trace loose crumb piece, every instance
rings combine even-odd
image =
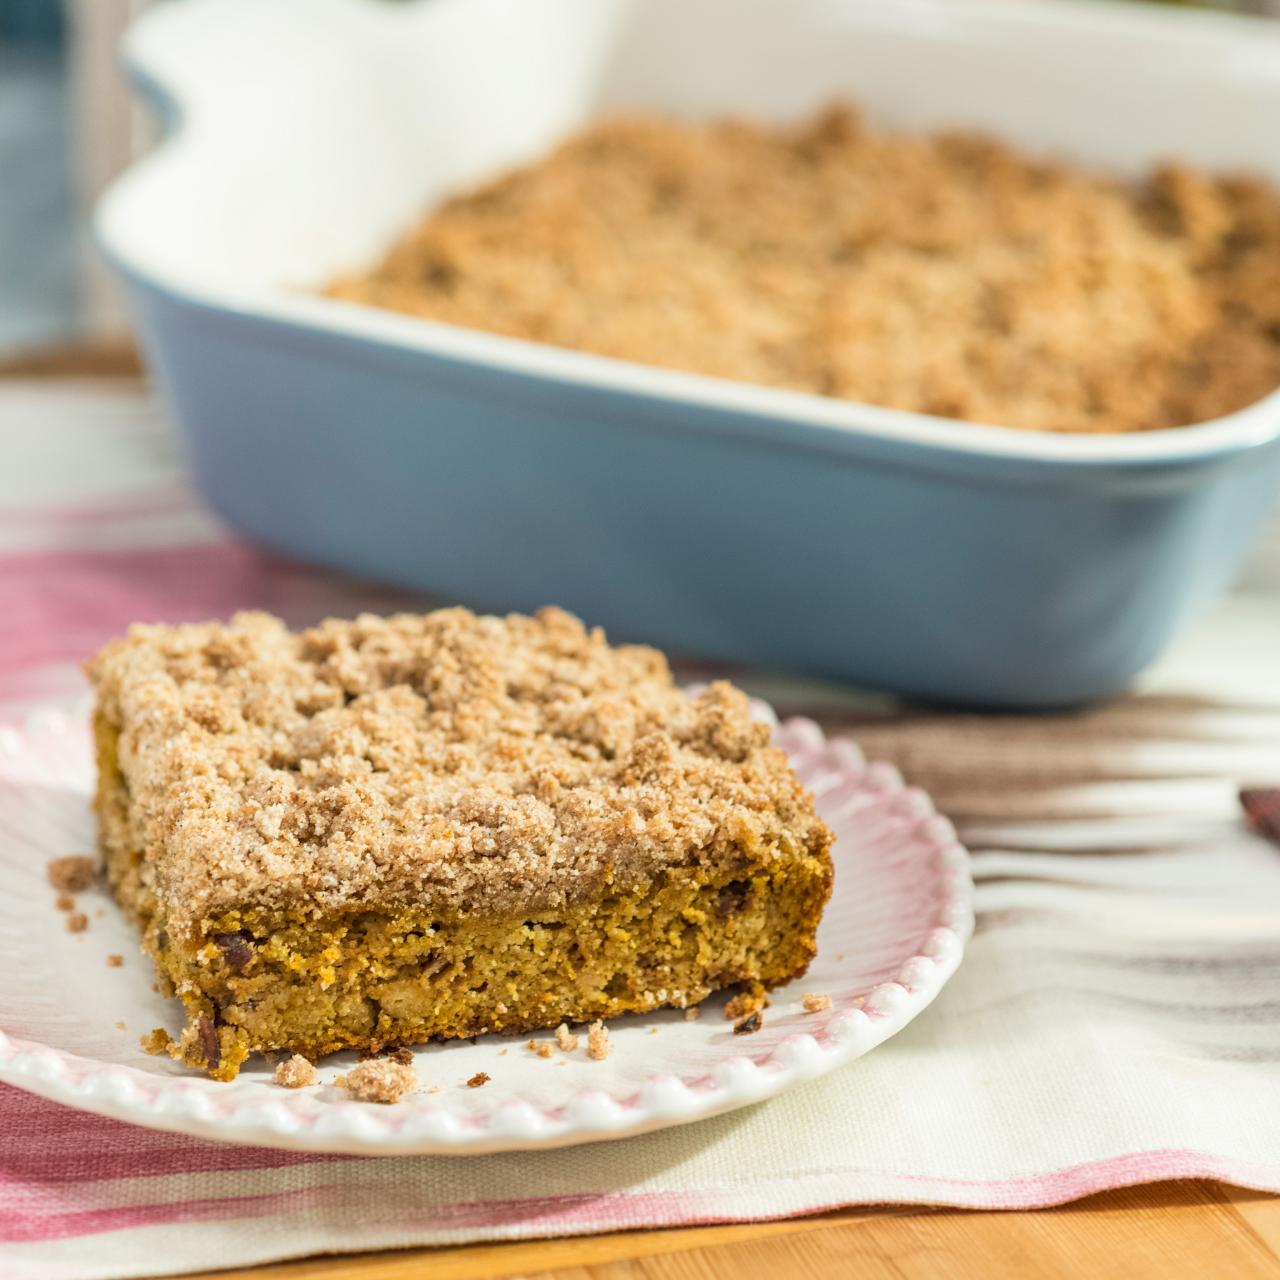
[[[429,1094],[438,1094],[442,1092],[441,1086],[433,1083],[425,1090]]]
[[[318,1078],[314,1065],[303,1056],[296,1053],[277,1065],[272,1078],[276,1084],[291,1089],[307,1087],[316,1083]]]
[[[106,956],[106,965],[109,967],[122,967],[124,962],[124,958],[121,954],[113,953]]]
[[[683,1015],[685,1021],[694,1021],[699,1019],[701,1015],[701,1011],[700,1006],[695,1005],[685,1009]]]
[[[658,1028],[655,1024],[648,1029],[648,1034],[652,1035],[656,1035],[658,1031]]]
[[[724,1015],[727,1020],[737,1020],[747,1015],[767,1008],[772,1003],[761,987],[756,986],[740,992],[729,999],[725,1006]]]
[[[419,1088],[419,1080],[413,1068],[389,1059],[376,1059],[360,1063],[344,1076],[339,1076],[335,1082],[356,1100],[382,1104],[395,1104]]]
[[[579,1042],[579,1037],[570,1033],[567,1023],[562,1022],[555,1030],[555,1043],[564,1053],[572,1053],[577,1049]]]
[[[604,1060],[610,1055],[611,1046],[607,1030],[602,1022],[598,1020],[590,1025],[587,1035],[587,1055],[593,1060]]]
[[[811,993],[806,993],[801,1000],[805,1012],[812,1013],[822,1011],[830,1007],[831,1001],[830,996]]]
[[[529,1040],[529,1046],[540,1058],[549,1059],[554,1055],[555,1049],[553,1042],[549,1041],[539,1041]]]
[[[490,1082],[491,1077],[486,1073],[481,1071],[469,1078],[466,1083],[468,1088],[477,1088],[482,1087]]]
[[[115,1025],[116,1029],[124,1031],[126,1028],[126,1023],[122,1020],[117,1020],[114,1025]]]
[[[763,1024],[761,1010],[756,1010],[734,1024],[733,1031],[734,1035],[754,1034],[760,1030]]]
[[[47,867],[48,880],[55,889],[67,892],[78,892],[88,889],[93,883],[97,869],[97,862],[94,858],[82,855],[68,855],[51,860]]]
[[[55,900],[55,905],[58,910],[66,912],[75,910],[76,900],[72,894],[63,892],[58,894]]]
[[[161,1028],[156,1028],[140,1038],[140,1046],[147,1054],[155,1056],[163,1056],[168,1054],[174,1042],[168,1032]]]
[[[499,1052],[498,1056],[506,1056],[508,1052],[508,1049],[504,1047]]]
[[[414,1059],[412,1051],[408,1047],[400,1046],[390,1052],[389,1056],[391,1060],[402,1065],[409,1066],[413,1065]]]
[[[65,923],[68,932],[77,933],[83,932],[88,929],[89,921],[88,916],[82,912],[76,912],[67,916]]]

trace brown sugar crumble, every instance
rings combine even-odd
[[[579,1037],[571,1033],[567,1024],[562,1022],[557,1027],[554,1034],[556,1046],[565,1053],[572,1053],[578,1048]]]
[[[607,1030],[600,1020],[592,1023],[588,1029],[587,1038],[587,1054],[590,1059],[600,1061],[608,1058],[611,1052],[611,1044]]]
[[[88,929],[89,923],[89,918],[84,912],[75,912],[67,915],[65,922],[65,926],[68,932],[75,933],[81,933]]]
[[[313,1063],[299,1054],[294,1054],[277,1064],[273,1076],[274,1084],[293,1089],[307,1087],[316,1083],[318,1079],[318,1074]]]
[[[466,1081],[467,1088],[480,1088],[490,1082],[491,1077],[486,1073],[482,1071],[476,1073]]]
[[[122,967],[124,963],[124,959],[123,955],[117,953],[107,954],[106,961],[107,967]]]
[[[819,1012],[828,1009],[831,1005],[831,998],[826,995],[807,993],[802,998],[802,1005],[805,1012],[810,1013]]]
[[[81,892],[91,887],[97,872],[98,864],[95,858],[82,855],[68,855],[51,860],[47,867],[47,877],[52,887],[65,893]]]
[[[419,1088],[419,1079],[413,1068],[386,1058],[381,1058],[358,1063],[350,1072],[335,1079],[335,1084],[356,1100],[387,1105],[397,1103]]]
[[[1062,432],[1116,432],[1178,426],[1208,420],[1251,404],[1280,385],[1280,194],[1262,179],[1167,164],[1135,182],[1036,156],[971,132],[907,134],[872,129],[853,107],[837,106],[796,127],[770,127],[731,120],[699,124],[639,116],[596,123],[541,160],[440,205],[365,274],[336,279],[326,291],[333,297],[622,359],[976,422]]]

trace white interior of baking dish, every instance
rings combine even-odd
[[[1208,425],[1127,436],[1069,437],[985,427],[655,369],[474,332],[312,296],[328,276],[370,262],[432,202],[539,154],[593,116],[627,109],[698,117],[737,114],[776,122],[798,118],[837,98],[856,99],[877,124],[913,129],[959,125],[985,129],[1030,148],[1129,174],[1170,155],[1216,169],[1248,168],[1280,182],[1280,27],[1226,18],[1046,1],[1027,6],[919,0],[417,0],[186,0],[154,9],[132,30],[124,50],[129,64],[177,105],[174,140],[116,184],[99,213],[100,239],[119,263],[156,285],[206,302],[553,377],[976,451],[1081,461],[1181,458],[1264,440],[1280,432],[1280,394]]]

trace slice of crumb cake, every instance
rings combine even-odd
[[[675,686],[663,655],[647,647],[614,646],[560,609],[498,619],[454,610],[329,622],[295,635],[266,614],[239,614],[231,623],[134,627],[91,661],[99,771],[96,805],[108,877],[120,902],[137,920],[164,985],[184,1003],[189,1023],[169,1052],[219,1079],[231,1079],[250,1052],[281,1049],[313,1059],[332,1050],[547,1028],[670,1005],[687,1008],[725,985],[783,983],[805,972],[831,882],[830,833],[743,694],[724,682],[691,696]]]

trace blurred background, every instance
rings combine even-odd
[[[106,183],[155,139],[153,121],[130,93],[119,70],[116,51],[122,30],[142,9],[167,0],[0,0],[0,361],[22,360],[63,343],[88,341],[106,363],[128,358],[127,319],[118,290],[93,253],[87,230],[88,212]],[[1199,7],[1280,15],[1280,0],[1209,0]],[[1006,0],[1034,5],[1038,0]],[[1089,0],[1106,5],[1116,0]]]

